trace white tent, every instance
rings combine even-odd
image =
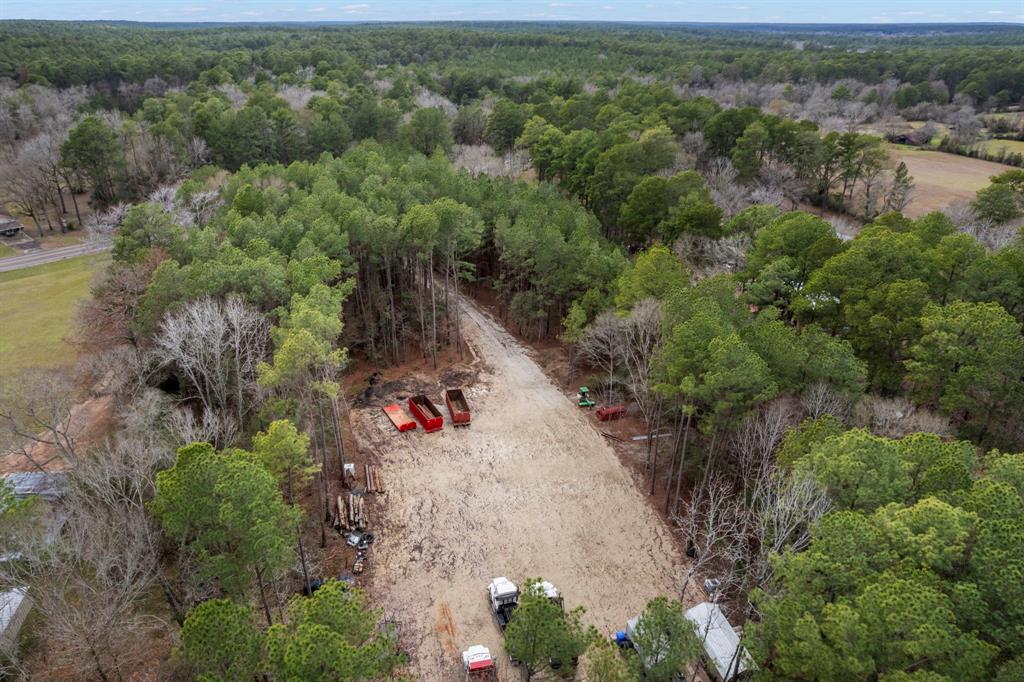
[[[740,646],[740,639],[717,604],[705,602],[686,610],[685,617],[694,624],[697,636],[702,640],[707,657],[714,667],[720,679],[727,681],[755,666],[745,648]]]

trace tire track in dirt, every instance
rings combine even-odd
[[[486,584],[500,574],[518,582],[542,575],[562,589],[567,607],[586,606],[586,620],[607,635],[620,628],[655,595],[676,596],[684,562],[666,526],[654,513],[610,447],[513,338],[487,315],[465,300],[463,307],[465,337],[484,367],[479,383],[466,391],[474,417],[469,429],[447,428],[436,434],[395,432],[378,409],[353,409],[353,423],[360,442],[376,448],[389,485],[373,556],[375,563],[370,589],[377,603],[402,622],[402,640],[412,657],[411,673],[420,680],[448,680],[456,676],[458,652],[474,643],[485,644],[503,660],[500,634],[487,605]],[[505,664],[501,679],[518,679],[515,669]]]

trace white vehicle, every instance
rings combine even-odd
[[[461,653],[466,682],[485,681],[497,680],[496,666],[488,648],[481,645],[473,645]]]
[[[563,607],[563,598],[559,590],[549,581],[543,580],[538,584],[540,588],[549,599],[560,607]]]
[[[518,603],[519,591],[516,585],[505,577],[498,577],[491,581],[488,590],[490,605],[502,633],[507,626]]]

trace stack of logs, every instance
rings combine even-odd
[[[379,471],[378,467],[369,464],[364,465],[366,480],[366,488],[367,492],[376,493],[384,493],[384,488]]]
[[[346,529],[365,530],[367,526],[364,497],[349,493],[346,505],[346,498],[338,495],[337,499],[338,515],[342,522],[341,525]]]

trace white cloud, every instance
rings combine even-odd
[[[196,6],[192,7],[187,7],[181,8],[180,12],[189,13],[200,13],[204,12],[209,11],[209,7],[203,7]]]
[[[362,12],[368,10],[370,6],[367,4],[351,4],[342,6],[342,10],[348,13]]]
[[[309,12],[314,13],[320,13],[325,12],[327,8],[323,7],[314,7],[309,9]]]
[[[986,12],[988,13],[986,14],[993,15],[1002,15],[1007,13],[1001,10],[990,10]]]

